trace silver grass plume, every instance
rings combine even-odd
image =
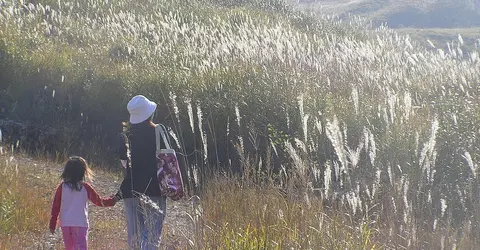
[[[296,166],[298,173],[299,173],[303,176],[306,172],[306,167],[303,160],[300,157],[297,153],[295,149],[291,143],[287,141],[286,143],[285,141],[285,146],[287,150],[288,153],[292,159],[295,166]]]
[[[242,150],[242,154],[244,149],[244,144],[242,135],[241,130],[241,118],[239,109],[238,105],[235,105],[235,111],[236,119],[238,127],[238,138],[241,150]]]
[[[327,119],[326,130],[327,136],[331,142],[337,156],[341,165],[341,169],[343,169],[347,167],[346,153],[343,145],[344,141],[343,135],[339,125],[338,119],[335,116],[332,122],[328,121]]]
[[[169,97],[173,107],[174,113],[178,123],[180,123],[179,109],[176,101],[176,97],[177,97],[175,93],[173,92],[169,92]]]
[[[439,128],[439,126],[438,119],[435,117],[432,123],[431,128],[431,133],[428,141],[425,143],[423,148],[420,154],[419,163],[420,168],[421,166],[422,172],[427,172],[427,177],[429,181],[432,173],[431,168],[435,162],[436,153],[435,149],[436,141],[436,135]]]
[[[300,117],[302,125],[303,133],[304,137],[304,141],[307,142],[308,140],[308,130],[307,132],[308,126],[308,122],[309,114],[305,115],[304,108],[304,96],[303,94],[298,97],[298,102],[300,114]]]
[[[185,98],[185,102],[187,105],[187,111],[189,119],[190,128],[191,128],[193,134],[195,134],[194,123],[193,107],[192,106],[191,99],[188,97]]]
[[[465,151],[463,157],[467,163],[472,173],[474,179],[477,179],[478,172],[477,171],[477,165],[474,163],[470,154],[468,151]]]
[[[353,102],[354,105],[355,113],[357,116],[359,113],[359,96],[358,89],[355,87],[353,87],[352,90],[352,95],[351,93]]]
[[[205,164],[208,162],[208,150],[207,139],[205,131],[203,129],[203,116],[201,108],[200,103],[197,103],[197,109],[198,127],[201,136],[203,147],[204,158]]]

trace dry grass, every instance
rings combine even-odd
[[[302,181],[297,178],[288,179],[291,183],[287,189],[282,189],[274,185],[273,180],[251,175],[248,179],[237,177],[233,175],[216,174],[214,178],[208,180],[198,206],[193,206],[190,215],[193,222],[195,235],[191,241],[190,249],[376,249],[380,244],[374,240],[377,233],[375,221],[370,221],[366,218],[358,220],[354,219],[340,209],[334,210],[326,207],[322,199],[310,192],[295,187]],[[252,181],[260,179],[266,180],[262,184]]]
[[[396,215],[394,211],[379,211],[377,206],[362,215],[354,215],[347,204],[327,204],[317,195],[312,192],[300,192],[296,188],[280,189],[273,185],[259,186],[250,181],[233,176],[217,175],[208,181],[200,203],[192,208],[189,213],[193,222],[194,234],[185,249],[416,249],[448,249],[451,245],[456,249],[474,249],[476,245],[475,237],[471,227],[463,227],[463,232],[441,227],[434,231],[417,228],[418,224],[414,222],[405,226],[416,228],[415,234],[405,238],[399,228],[401,223],[395,220]],[[385,202],[389,202],[391,197],[385,197]]]
[[[251,166],[244,166],[244,171],[249,173],[248,178],[227,174],[217,174],[206,182],[204,190],[199,201],[195,196],[190,199],[191,207],[186,207],[184,202],[175,203],[171,202],[164,230],[162,249],[368,249],[393,249],[401,247],[408,249],[441,249],[447,246],[455,246],[459,249],[471,249],[475,244],[475,228],[464,226],[461,232],[442,227],[435,231],[417,229],[416,242],[411,242],[402,236],[394,219],[397,215],[392,211],[380,211],[374,207],[362,214],[354,215],[347,204],[336,204],[322,199],[313,191],[302,187],[302,175],[293,173],[284,188],[274,184],[273,177],[267,173],[256,172]],[[1,199],[14,200],[17,211],[6,220],[2,217],[2,230],[0,234],[0,249],[63,249],[60,233],[50,236],[47,229],[51,200],[61,166],[47,161],[30,160],[24,156],[17,155],[11,156],[1,155],[1,172],[3,180],[9,180],[8,192],[2,193]],[[90,207],[90,232],[89,245],[91,249],[127,249],[125,240],[126,234],[122,208],[122,203],[113,208]],[[96,169],[97,179],[93,182],[100,193],[107,194],[117,186],[111,184],[111,180],[119,177],[114,174]],[[190,223],[180,222],[185,214],[190,218]],[[416,227],[416,222],[405,225]],[[390,201],[388,196],[383,202]],[[2,209],[6,205],[2,202]]]
[[[36,238],[48,229],[50,205],[50,198],[55,181],[49,173],[44,171],[31,171],[32,169],[40,166],[27,163],[20,163],[16,161],[14,156],[1,155],[0,158],[0,188],[2,191],[0,195],[0,209],[1,213],[0,222],[0,249],[13,249],[13,247],[22,247],[34,245]]]

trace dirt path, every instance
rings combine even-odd
[[[107,208],[96,207],[91,203],[89,203],[89,219],[90,223],[89,240],[89,249],[128,249],[126,241],[127,235],[124,211],[124,203],[121,201],[113,207]],[[167,199],[167,214],[162,235],[162,244],[160,249],[186,249],[188,244],[188,239],[191,239],[192,224],[188,214],[191,210],[191,206],[189,200],[174,201]],[[121,181],[121,176],[110,172],[99,169],[94,169],[95,177],[92,183],[94,187],[101,196],[109,196],[115,193],[120,185]],[[58,178],[62,170],[62,165],[47,163],[30,159],[25,157],[19,158],[13,160],[20,165],[29,166],[34,166],[29,174],[29,178],[36,179],[46,176],[53,178]],[[29,249],[63,249],[63,244],[60,229],[53,235],[46,231],[39,236],[38,243],[34,245]],[[53,196],[55,187],[41,187],[53,190],[50,195]],[[29,188],[42,188],[37,186]]]

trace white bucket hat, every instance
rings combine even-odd
[[[130,123],[133,124],[137,124],[142,122],[148,119],[155,112],[157,105],[156,103],[149,100],[144,96],[142,95],[137,95],[132,98],[127,105],[127,109],[130,114]]]

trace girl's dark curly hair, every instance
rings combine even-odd
[[[80,191],[82,186],[81,183],[83,181],[87,178],[91,180],[93,174],[84,158],[77,156],[71,156],[65,165],[64,170],[61,176],[64,183],[71,188],[75,190]]]

